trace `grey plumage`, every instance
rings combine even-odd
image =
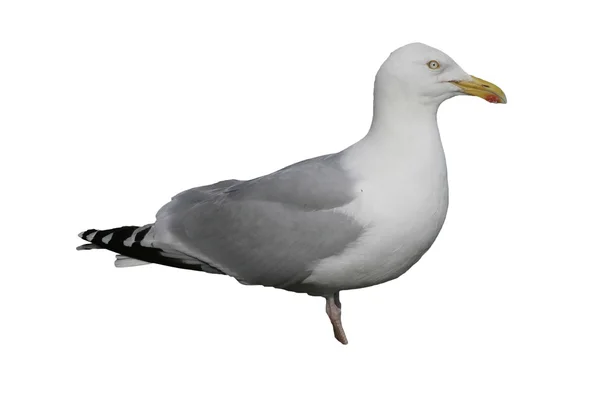
[[[230,186],[224,190],[234,200],[256,200],[283,204],[305,210],[325,210],[343,206],[353,200],[353,183],[348,174],[342,167],[340,163],[340,153],[309,159],[289,166],[271,174],[255,179]]]
[[[304,210],[290,204],[260,200],[234,199],[223,193],[223,198],[200,203],[187,210],[173,216],[169,223],[172,227],[179,226],[184,229],[170,230],[192,254],[201,259],[208,259],[211,265],[247,284],[257,284],[284,288],[301,283],[310,273],[314,262],[339,253],[359,237],[361,230],[355,222],[343,214],[325,210]]]
[[[248,181],[228,180],[188,190],[178,194],[157,213],[155,222],[139,242],[143,248],[160,249],[162,256],[173,258],[180,253],[182,259],[194,259],[245,284],[270,286],[314,294],[329,294],[328,287],[302,286],[302,281],[309,276],[317,261],[340,253],[358,239],[363,229],[350,217],[333,209],[347,205],[353,198],[353,183],[349,175],[340,165],[340,154],[332,154],[299,162],[268,175]],[[124,248],[111,248],[117,252],[131,246],[140,226],[123,239]],[[113,233],[108,233],[98,240],[98,245],[109,249]]]

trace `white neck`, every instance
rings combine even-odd
[[[445,176],[446,170],[444,154],[437,124],[437,112],[439,104],[435,103],[425,104],[417,99],[406,96],[391,85],[382,85],[377,78],[375,85],[373,119],[369,132],[365,137],[347,150],[348,167],[355,171],[369,171],[373,173],[386,174],[389,170],[407,173],[417,173],[424,168],[428,170],[434,169],[441,173]]]

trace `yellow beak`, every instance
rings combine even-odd
[[[472,80],[468,81],[451,81],[451,83],[461,88],[464,93],[482,98],[489,102],[505,104],[507,100],[506,96],[502,90],[497,86],[491,83],[477,77],[471,76]]]

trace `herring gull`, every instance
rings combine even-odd
[[[267,175],[247,181],[229,180],[191,189],[178,194],[158,211],[155,222],[142,226],[126,226],[105,230],[88,229],[79,236],[89,242],[77,249],[107,249],[118,254],[114,265],[121,267],[155,263],[175,267],[231,276],[243,284],[267,286],[326,298],[326,312],[332,324],[335,338],[345,345],[348,341],[341,322],[340,291],[377,285],[397,278],[418,261],[434,242],[445,220],[448,204],[447,168],[436,119],[438,107],[443,101],[461,94],[474,95],[493,103],[506,103],[506,96],[496,85],[469,75],[445,53],[421,43],[413,43],[394,50],[380,68],[375,78],[373,120],[366,137],[342,151],[302,161]]]

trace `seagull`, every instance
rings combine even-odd
[[[419,260],[433,244],[444,223],[448,207],[447,167],[437,124],[437,110],[442,102],[458,95],[473,95],[494,103],[506,103],[506,96],[498,86],[468,74],[451,58],[441,51],[421,43],[411,43],[392,52],[376,73],[372,123],[368,132],[362,139],[342,151],[301,161],[264,176],[245,181],[232,179],[190,189],[176,195],[156,213],[155,222],[142,226],[126,226],[105,230],[88,229],[78,235],[87,242],[77,250],[104,249],[117,253],[115,266],[124,267],[154,263],[173,267],[231,276],[244,285],[261,285],[325,298],[326,312],[333,327],[334,337],[342,344],[348,343],[341,319],[340,291],[377,285],[398,278]]]

